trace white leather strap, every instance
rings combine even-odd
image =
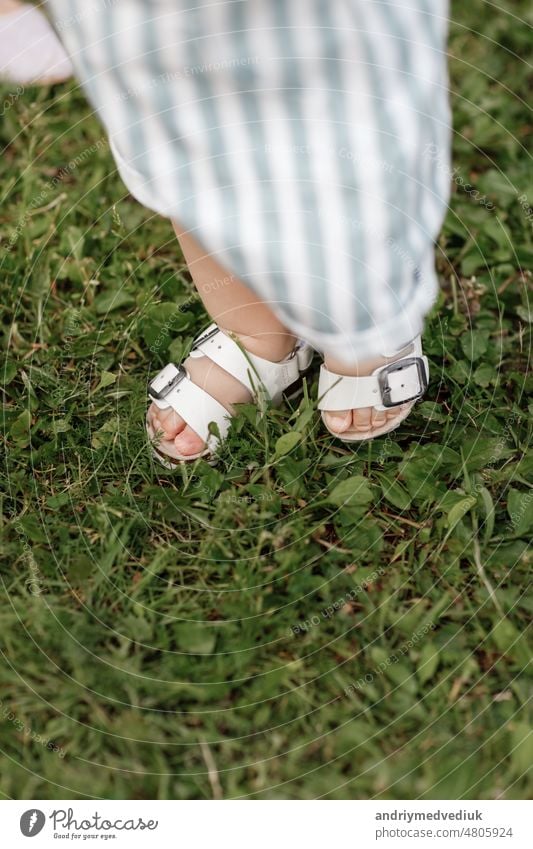
[[[323,364],[320,371],[318,394],[318,409],[328,411],[355,409],[367,407],[375,407],[382,402],[377,376],[357,377],[342,376],[329,371]]]
[[[423,395],[429,376],[429,368],[427,358],[422,355],[420,336],[412,342],[412,352],[394,362],[379,367],[369,376],[350,377],[336,374],[328,370],[325,366],[321,367],[318,392],[318,409],[329,412],[370,407],[380,410],[385,410]],[[424,375],[420,375],[423,368]]]
[[[261,389],[269,399],[274,398],[298,379],[302,354],[298,356],[294,354],[279,363],[271,362],[249,353],[245,353],[234,340],[220,330],[213,323],[205,332],[194,345],[190,357],[206,356],[244,385],[254,397]]]
[[[207,445],[209,449],[214,450],[218,443],[217,437],[209,432],[209,423],[214,422],[218,425],[221,440],[225,438],[229,429],[230,421],[230,413],[217,400],[212,397],[203,389],[192,382],[187,373],[174,388],[170,390],[163,400],[151,399],[161,409],[167,409],[171,407],[198,435]],[[176,367],[170,365],[165,367],[166,372],[172,367],[177,374]]]
[[[213,323],[195,342],[190,357],[206,356],[242,383],[256,397],[259,392],[264,392],[268,398],[277,401],[283,391],[296,381],[300,373],[310,364],[313,354],[312,349],[305,343],[299,342],[290,356],[280,363],[274,363],[246,353]],[[169,363],[150,381],[149,394],[153,403],[161,410],[172,408],[200,437],[211,451],[215,450],[219,441],[215,435],[209,433],[209,423],[216,422],[222,440],[226,437],[230,423],[230,414],[218,401],[192,382],[185,368]]]

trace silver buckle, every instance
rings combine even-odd
[[[194,340],[193,345],[191,350],[195,350],[202,344],[207,341],[208,341],[221,331],[216,325],[212,330],[208,332]]]
[[[154,400],[164,400],[168,395],[181,381],[187,377],[187,373],[184,367],[180,365],[177,367],[170,363],[156,375],[148,385],[148,394]]]
[[[381,393],[382,405],[387,408],[392,408],[408,402],[419,399],[425,394],[428,384],[423,359],[419,357],[406,357],[398,361],[385,366],[377,375]],[[413,365],[416,365],[420,387],[419,391],[415,395],[394,402],[390,400],[391,390],[388,378],[390,374],[400,371]]]

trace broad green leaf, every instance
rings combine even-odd
[[[48,530],[38,516],[37,516],[27,514],[17,521],[15,526],[17,533],[20,533],[20,528],[22,528],[23,534],[22,540],[26,537],[33,542],[46,542],[48,539]]]
[[[356,475],[342,481],[333,488],[328,497],[329,501],[338,507],[347,506],[365,506],[371,502],[374,497],[372,491],[366,478],[360,475]]]
[[[305,407],[298,417],[294,425],[294,429],[303,433],[306,429],[310,422],[314,421],[316,415],[316,411],[310,403],[307,407]]]
[[[519,536],[530,530],[533,525],[533,489],[526,492],[522,492],[516,489],[512,489],[508,491],[507,500],[507,510],[513,530],[515,535]]]
[[[10,434],[14,440],[18,443],[19,447],[24,447],[28,445],[30,440],[31,414],[29,410],[25,409],[14,421],[10,429]]]
[[[489,169],[477,179],[477,188],[481,191],[490,195],[501,204],[507,205],[516,200],[516,189],[511,180],[503,173],[495,169]]]
[[[113,384],[117,380],[117,375],[106,371],[103,371],[100,377],[100,380],[93,392],[94,393]]]
[[[493,216],[489,216],[487,219],[483,228],[483,233],[490,236],[499,248],[506,248],[507,252],[506,257],[509,253],[509,250],[512,244],[512,238],[508,227],[503,223],[499,217]]]
[[[485,269],[487,265],[487,258],[477,245],[474,245],[463,257],[461,261],[461,271],[465,277],[469,277],[481,269]]]
[[[51,496],[46,499],[47,506],[57,509],[62,507],[66,504],[70,503],[71,499],[71,494],[68,492],[63,492],[56,495]]]
[[[466,436],[462,441],[462,448],[465,465],[468,471],[473,471],[497,464],[513,455],[514,451],[508,444],[508,438],[504,431],[499,437],[483,437],[478,434],[474,436]]]
[[[397,687],[405,688],[406,692],[413,693],[417,690],[416,680],[412,669],[405,660],[396,660],[389,664],[383,671],[383,675],[391,681]],[[396,658],[394,651],[391,657]]]
[[[508,619],[500,619],[492,630],[492,637],[497,647],[501,653],[515,659],[519,660],[524,667],[530,663],[529,649],[523,633],[518,630]]]
[[[212,653],[215,647],[216,641],[216,630],[211,626],[192,623],[181,623],[176,628],[176,633],[178,644],[180,650],[189,653],[207,655]]]
[[[461,502],[466,497],[466,493],[461,489],[457,489],[455,490],[450,490],[445,493],[438,502],[435,507],[436,512],[439,512],[449,514],[452,508]]]
[[[17,373],[18,369],[18,365],[15,360],[10,359],[6,359],[0,368],[0,385],[4,386],[10,383],[13,379]]]
[[[169,361],[177,364],[180,363],[184,356],[185,346],[186,348],[185,341],[182,337],[177,337],[169,344],[167,353]]]
[[[478,494],[482,505],[483,511],[485,517],[483,531],[483,539],[486,544],[491,538],[493,533],[495,520],[495,512],[493,500],[489,490],[485,487],[481,487]]]
[[[120,429],[118,417],[114,416],[105,422],[98,430],[94,432],[91,439],[91,443],[94,448],[100,448],[111,445]]]
[[[290,453],[301,440],[302,436],[301,432],[291,431],[284,434],[277,440],[275,448],[275,457],[280,457]]]
[[[517,313],[522,320],[529,324],[533,323],[533,313],[530,308],[520,305],[516,309]]]
[[[492,365],[483,364],[478,367],[474,373],[473,379],[476,384],[482,387],[487,387],[491,382],[495,382],[497,380],[498,376],[497,370]]]
[[[417,673],[420,683],[423,684],[432,678],[438,666],[440,658],[440,653],[437,647],[433,644],[427,641],[422,647],[417,667]]]
[[[447,419],[447,415],[441,405],[434,402],[426,401],[428,402],[423,402],[417,405],[417,412],[429,421],[440,423],[444,423]]]
[[[530,562],[532,557],[530,548],[525,540],[518,539],[509,544],[499,544],[491,551],[487,552],[486,567],[491,569],[496,567],[503,566],[510,572],[521,562]]]
[[[521,778],[530,772],[533,761],[533,732],[529,724],[525,722],[513,722],[509,724],[511,728],[511,744],[509,748],[511,753],[511,761],[514,773],[517,777]]]
[[[450,533],[458,523],[472,508],[477,503],[477,499],[473,496],[467,496],[452,507],[448,514],[447,521],[449,531]]]
[[[383,497],[391,504],[399,510],[405,510],[409,508],[411,504],[411,497],[408,491],[397,481],[391,480],[384,475],[376,475],[380,481]]]
[[[74,584],[86,581],[98,568],[94,560],[82,553],[76,555],[66,569],[66,573],[68,581]]]
[[[131,306],[134,302],[134,296],[124,290],[116,290],[112,289],[97,296],[94,302],[94,309],[97,315],[104,315],[115,310],[128,306]]]
[[[474,330],[464,334],[461,338],[461,346],[466,357],[472,361],[479,359],[487,350],[488,344],[489,332],[484,330]]]
[[[163,302],[148,307],[139,323],[144,340],[153,354],[160,354],[166,351],[172,339],[178,335],[190,322],[190,314],[181,310],[175,303]]]

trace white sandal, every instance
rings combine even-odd
[[[192,382],[185,367],[170,363],[149,383],[148,390],[149,397],[159,409],[164,410],[170,407],[191,427],[206,444],[202,451],[193,455],[180,455],[170,442],[165,443],[167,450],[163,451],[154,442],[158,436],[147,419],[146,425],[155,458],[167,468],[174,469],[179,463],[192,461],[200,457],[212,457],[227,434],[230,426],[231,416],[227,409],[203,389]],[[247,388],[254,400],[265,399],[276,405],[280,404],[283,393],[299,380],[300,376],[310,365],[313,355],[313,349],[305,343],[299,341],[290,355],[281,362],[272,362],[246,352],[229,336],[212,323],[195,341],[189,356],[193,358],[205,356],[222,368]],[[216,424],[219,436],[211,433],[210,423]]]
[[[347,376],[335,374],[327,369],[325,365],[321,366],[318,393],[319,397],[318,406],[322,413],[322,419],[327,429],[332,435],[345,442],[365,441],[388,433],[396,428],[409,414],[415,402],[423,396],[428,386],[429,368],[427,357],[423,355],[420,335],[410,343],[411,349],[408,354],[377,368],[368,376]],[[385,411],[412,402],[407,410],[391,422],[387,422],[379,428],[373,428],[370,436],[352,431],[337,433],[329,428],[324,414],[351,409],[372,408],[379,411]],[[383,354],[389,359],[396,354]]]

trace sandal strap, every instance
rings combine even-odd
[[[343,410],[372,407],[378,410],[386,410],[408,402],[416,400],[423,396],[427,388],[429,376],[429,367],[427,358],[422,353],[421,340],[419,336],[411,343],[414,348],[411,353],[392,362],[379,367],[370,376],[345,376],[329,371],[325,366],[321,366],[318,393],[319,397],[318,406],[320,410],[331,412]]]
[[[179,368],[172,364],[168,364],[149,385],[149,393],[151,398],[160,409],[167,409],[171,407],[198,435],[210,450],[215,450],[220,441],[226,437],[229,429],[231,416],[227,409],[202,388],[193,383],[185,369],[181,365]],[[212,422],[216,423],[220,435],[220,439],[209,431],[209,426]]]
[[[298,379],[300,371],[301,354],[297,355],[297,349],[282,362],[272,362],[244,351],[236,341],[219,329],[216,324],[212,324],[206,330],[194,343],[190,354],[191,358],[206,356],[246,387],[255,399],[261,392],[269,399],[275,398]]]
[[[206,356],[243,384],[256,399],[263,392],[268,399],[279,400],[282,392],[297,380],[301,371],[308,367],[312,359],[313,351],[307,344],[299,342],[289,357],[277,364],[244,352],[235,341],[220,330],[216,324],[212,324],[194,341],[190,357]],[[224,407],[205,390],[193,383],[184,367],[169,363],[149,382],[148,395],[160,410],[172,408],[198,435],[207,445],[212,452],[228,433],[231,415]],[[209,426],[213,421],[218,427],[220,439],[209,432]]]

